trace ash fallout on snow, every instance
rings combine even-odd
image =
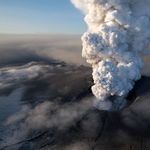
[[[93,105],[97,108],[101,110],[120,110],[125,106],[126,102],[126,98],[129,91],[133,89],[135,81],[139,80],[141,77],[140,69],[144,68],[144,64],[141,57],[149,54],[148,48],[150,41],[150,0],[71,0],[75,7],[81,10],[86,14],[85,21],[88,25],[88,29],[82,37],[83,48],[82,51],[82,56],[86,58],[88,63],[92,65],[93,71],[94,86],[92,86],[92,91],[95,96],[95,101],[94,99]]]

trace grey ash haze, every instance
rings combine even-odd
[[[81,35],[48,35],[34,35],[18,35],[0,34],[0,64],[4,64],[21,63],[27,63],[31,61],[40,61],[51,60],[51,59],[64,61],[69,63],[78,64],[78,65],[82,64],[87,66],[87,62],[86,64],[84,57],[83,59],[81,55],[82,44],[81,39]]]
[[[0,149],[5,150],[101,150],[149,150],[150,148],[150,118],[150,98],[149,94],[150,90],[149,65],[148,66],[149,58],[143,58],[148,62],[144,72],[148,77],[143,76],[140,80],[136,82],[134,87],[127,97],[127,104],[125,109],[115,112],[100,111],[93,107],[93,100],[94,98],[91,92],[91,87],[93,83],[91,74],[93,69],[87,65],[85,61],[81,56],[81,51],[82,47],[80,35],[0,35],[0,109]]]

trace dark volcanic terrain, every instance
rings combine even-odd
[[[110,112],[97,110],[92,105],[92,101],[94,98],[91,92],[91,86],[94,84],[91,76],[92,71],[91,68],[66,64],[65,62],[51,61],[47,62],[34,62],[26,64],[19,64],[11,66],[2,66],[0,70],[0,150],[150,150],[150,101],[149,97],[150,83],[150,78],[146,77],[142,77],[141,80],[137,81],[133,90],[129,94],[127,98],[127,104],[126,108],[117,112]]]

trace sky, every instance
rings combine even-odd
[[[71,0],[0,0],[0,33],[5,33],[9,34],[16,33],[14,34],[23,33],[27,34],[42,33],[47,34],[51,33],[62,34],[83,34],[87,29],[86,23],[84,21],[84,14],[74,7],[74,5],[69,1]]]

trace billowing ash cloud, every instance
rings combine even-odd
[[[95,85],[92,88],[93,93],[96,97],[96,100],[94,102],[94,106],[99,109],[108,110],[117,110],[122,109],[125,104],[125,98],[130,90],[134,87],[134,82],[141,78],[140,69],[144,68],[144,64],[141,57],[149,54],[148,47],[150,40],[150,0],[87,0],[80,0],[88,6],[89,12],[86,16],[85,20],[89,27],[88,31],[82,36],[83,46],[82,56],[86,58],[88,63],[92,64],[93,70],[93,77]]]

